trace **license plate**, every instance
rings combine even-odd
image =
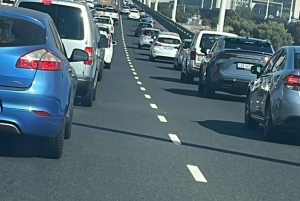
[[[250,70],[252,65],[252,64],[238,63],[237,66],[237,68],[242,69]]]

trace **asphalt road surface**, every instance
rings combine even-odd
[[[59,160],[50,160],[37,157],[33,146],[25,152],[18,153],[18,147],[23,145],[5,136],[0,141],[0,200],[7,201],[29,200],[34,201],[78,201],[118,201],[176,201],[256,201],[299,200],[300,178],[300,140],[293,136],[285,136],[277,143],[266,142],[262,140],[261,130],[252,131],[244,128],[243,123],[244,98],[220,94],[214,100],[202,98],[197,95],[197,84],[180,84],[180,72],[174,71],[172,62],[149,62],[149,50],[137,48],[137,38],[133,36],[137,22],[124,19],[116,29],[115,39],[118,44],[115,48],[112,69],[105,70],[103,79],[98,86],[97,99],[92,108],[75,106],[72,138],[65,141],[64,156]]]

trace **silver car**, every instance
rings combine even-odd
[[[160,32],[160,30],[159,29],[151,28],[144,28],[142,31],[142,32],[139,38],[138,48],[140,49],[144,47],[150,47],[155,38]]]
[[[189,49],[192,41],[192,39],[184,39],[181,45],[180,46],[175,58],[174,63],[174,69],[176,70],[180,70],[182,69],[182,65],[183,59],[186,53],[186,50]]]
[[[266,140],[270,140],[277,135],[279,130],[295,132],[299,134],[300,124],[300,100],[299,96],[300,84],[300,46],[287,46],[281,48],[275,53],[264,67],[257,65],[251,67],[251,72],[257,75],[257,78],[252,80],[249,84],[245,107],[245,126],[249,128],[256,128],[262,123],[264,127],[264,137]]]

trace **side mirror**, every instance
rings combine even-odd
[[[117,42],[116,41],[112,41],[112,45],[117,45]]]
[[[100,37],[100,39],[98,43],[98,48],[105,48],[109,47],[110,42],[109,39],[108,39],[105,37]]]
[[[83,50],[79,49],[74,49],[71,55],[71,56],[68,60],[71,62],[75,62],[84,61],[88,60],[89,56],[87,52]]]
[[[261,65],[253,65],[255,66],[251,66],[251,70],[250,70],[252,74],[260,75],[262,71],[263,66]]]

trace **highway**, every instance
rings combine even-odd
[[[261,130],[246,130],[243,124],[244,98],[221,94],[214,99],[200,98],[197,93],[197,85],[179,83],[180,72],[174,71],[172,62],[149,62],[148,49],[141,50],[137,48],[137,38],[133,36],[137,22],[124,19],[116,29],[115,40],[119,43],[115,48],[112,69],[105,70],[103,80],[99,83],[96,103],[90,108],[76,106],[74,113],[72,138],[65,141],[64,156],[59,160],[51,160],[37,157],[34,149],[19,153],[17,148],[23,146],[6,136],[0,141],[0,200],[11,201],[25,200],[62,201],[82,200],[87,201],[131,201],[135,200],[158,201],[216,201],[297,200],[300,196],[300,158],[299,139],[293,136],[283,136],[279,144],[262,141]],[[157,23],[157,27],[164,28]]]

